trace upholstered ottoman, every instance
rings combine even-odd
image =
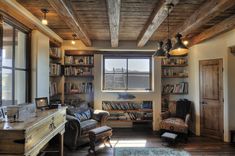
[[[110,142],[110,139],[112,135],[112,128],[111,128],[107,126],[103,126],[101,127],[100,127],[93,129],[89,131],[90,147],[88,151],[90,154],[93,151],[95,154],[95,146],[101,143],[105,143],[104,144],[107,142],[110,146],[111,148],[112,146]]]

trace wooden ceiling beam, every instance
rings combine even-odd
[[[119,35],[120,19],[120,12],[121,4],[121,0],[106,0],[108,12],[109,22],[110,31],[111,41],[111,46],[114,47],[118,47]]]
[[[172,35],[173,38],[177,33],[181,33],[183,36],[187,36],[186,35],[200,27],[226,10],[231,7],[235,5],[235,0],[208,0],[186,20],[185,21],[181,27],[177,29],[176,30]]]
[[[190,46],[192,46],[196,44],[200,43],[204,41],[212,38],[218,35],[233,29],[235,28],[235,15],[234,15],[230,17],[221,22],[214,26],[208,29],[196,36],[192,38],[192,40],[190,42]]]
[[[89,38],[86,30],[79,20],[76,16],[75,14],[72,10],[71,6],[66,5],[66,0],[48,0],[48,2],[55,10],[58,14],[64,21],[68,26],[79,38],[86,46],[91,46],[91,42],[90,38]]]
[[[168,12],[166,8],[166,4],[172,3],[174,6],[179,3],[179,0],[168,0],[167,2],[164,0],[160,0],[157,4],[149,18],[145,26],[142,30],[139,36],[138,35],[137,44],[138,47],[142,47],[146,44],[153,34],[159,27],[164,21],[167,17],[168,16]],[[172,10],[173,9],[169,10],[172,11]]]

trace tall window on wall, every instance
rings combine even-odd
[[[137,90],[142,91],[151,90],[151,85],[152,87],[151,80],[151,57],[146,56],[138,57],[127,56],[121,57],[108,56],[104,56],[103,65],[104,66],[103,73],[103,90]]]
[[[15,25],[10,22],[6,22],[2,21],[0,26],[3,33],[2,38],[1,36],[2,43],[1,47],[0,47],[2,51],[1,68],[2,72],[1,77],[1,103],[3,106],[6,105],[19,104],[28,102],[27,97],[28,99],[28,83],[28,71],[26,59],[27,57],[26,53],[27,49],[26,47],[27,39],[27,33]]]

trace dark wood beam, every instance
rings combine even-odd
[[[193,38],[192,39],[190,42],[190,46],[192,46],[199,43],[214,37],[218,35],[233,29],[235,28],[235,15],[234,15],[230,17],[221,22],[214,26],[206,30]]]
[[[155,8],[149,18],[145,26],[142,30],[139,36],[138,37],[137,42],[137,46],[139,47],[143,47],[147,42],[153,34],[159,27],[167,17],[168,16],[168,12],[166,8],[166,1],[164,0],[160,0],[157,4]],[[179,0],[168,0],[167,2],[168,4],[171,3],[174,5],[178,4]],[[169,10],[172,11],[172,10],[173,9]]]
[[[172,35],[173,38],[177,33],[181,33],[183,36],[187,36],[186,35],[200,27],[226,10],[231,7],[235,5],[235,0],[207,0],[204,4],[191,15],[183,24],[180,28],[176,29],[176,30]]]
[[[111,46],[114,47],[118,47],[119,35],[120,16],[120,10],[121,0],[106,0],[108,12],[109,20],[110,33],[111,39]]]
[[[86,30],[79,20],[76,16],[71,7],[72,6],[65,5],[68,4],[66,1],[67,0],[48,0],[48,2],[55,10],[58,14],[64,21],[68,26],[79,38],[86,46],[91,46],[91,41],[87,34],[87,32]]]

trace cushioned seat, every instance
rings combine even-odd
[[[101,133],[105,133],[104,132],[112,130],[111,127],[105,126],[101,126],[103,127],[100,127],[90,130],[89,133],[92,133],[96,135]]]
[[[189,133],[187,132],[188,130],[188,126],[183,119],[171,117],[161,121],[160,126],[161,129],[164,129],[177,132],[182,133]]]
[[[81,124],[81,134],[84,135],[82,134],[87,134],[88,132],[88,130],[96,128],[96,126],[98,122],[97,121],[93,119],[89,119],[89,120],[82,121]]]

